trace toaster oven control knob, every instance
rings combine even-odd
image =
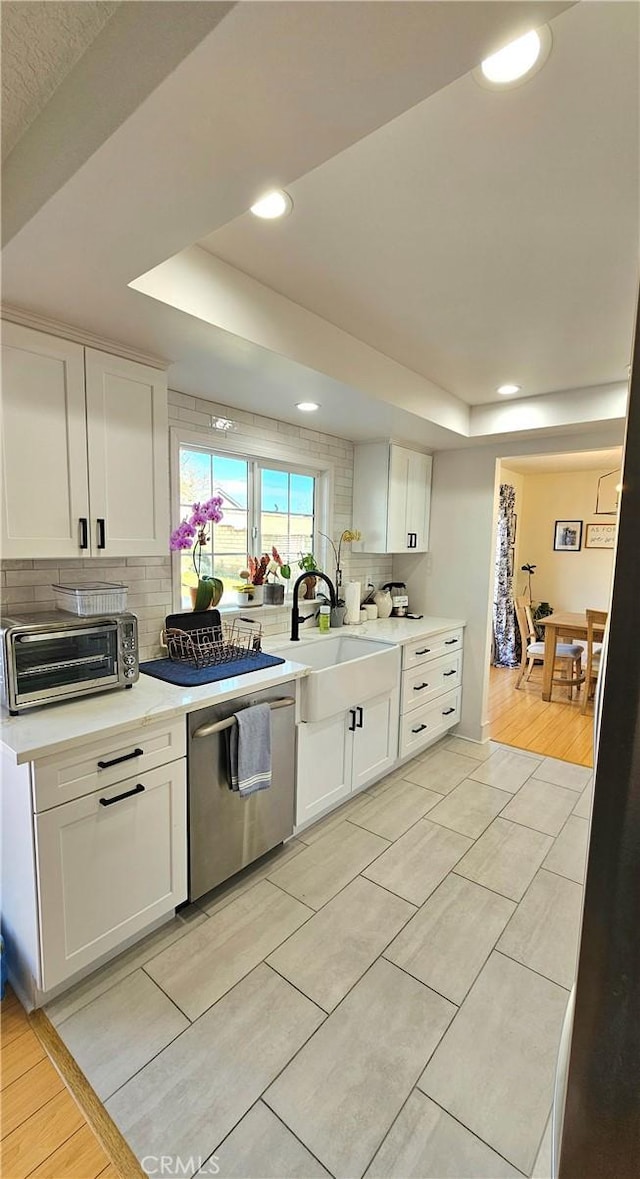
[[[132,668],[127,668],[124,673],[126,678],[133,678],[135,675],[135,670]]]
[[[127,655],[124,657],[124,661],[125,665],[129,666],[135,663],[135,657],[131,655]]]

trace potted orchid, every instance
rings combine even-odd
[[[337,545],[330,537],[323,533],[319,533],[331,546],[333,552],[335,563],[335,584],[338,595],[342,585],[342,570],[341,561],[342,547],[343,543],[353,543],[358,542],[362,539],[362,535],[359,530],[349,529],[344,529],[340,536]]]
[[[190,585],[189,590],[194,611],[204,610],[215,607],[221,599],[224,588],[223,582],[219,578],[201,573],[202,559],[202,551],[209,541],[208,528],[223,520],[222,497],[214,496],[203,504],[193,503],[191,515],[182,521],[172,533],[170,539],[170,551],[178,551],[192,549],[192,557],[194,573],[189,576],[196,582],[195,586]]]

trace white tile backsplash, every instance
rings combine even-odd
[[[55,607],[51,585],[57,582],[103,580],[128,584],[128,606],[138,617],[141,660],[160,656],[159,634],[164,618],[172,609],[172,560],[168,552],[166,556],[120,558],[108,563],[102,559],[79,558],[60,560],[4,560],[0,562],[0,591],[3,607],[10,607],[12,612],[41,612]],[[243,433],[273,443],[289,443],[293,440],[311,466],[314,456],[334,459],[333,537],[337,537],[346,528],[357,528],[358,522],[352,518],[353,468],[353,444],[348,440],[213,402],[206,401],[169,390],[169,426],[194,427],[207,434],[213,446],[218,435],[211,425],[211,418],[226,418]],[[369,579],[377,586],[392,579],[392,557],[384,555],[351,554],[349,546],[343,546],[343,585],[352,578],[361,581],[364,590]],[[257,611],[266,637],[287,632],[290,624],[290,608]]]

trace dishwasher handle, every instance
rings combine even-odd
[[[232,715],[219,721],[201,725],[192,735],[193,738],[204,738],[232,727],[236,722],[235,714]],[[268,703],[272,710],[292,706],[296,700],[292,697],[285,697]]]

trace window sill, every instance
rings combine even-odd
[[[291,611],[293,604],[293,599],[290,597],[280,605],[263,604],[258,606],[254,606],[246,605],[242,606],[234,604],[222,605],[218,607],[221,615],[225,617],[248,613],[252,615],[256,614]],[[316,598],[311,599],[300,599],[298,604],[300,608],[323,604],[324,599]]]

